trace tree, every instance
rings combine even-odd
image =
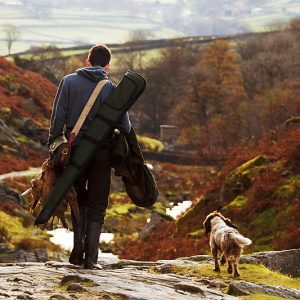
[[[140,44],[142,43],[148,39],[150,35],[146,32],[141,30],[136,30],[132,32],[131,32],[128,37],[126,42],[124,43],[125,49],[125,54],[119,57],[117,61],[117,63],[121,69],[127,70],[128,69],[135,71],[140,71],[144,69],[145,69],[145,51],[137,49],[135,49],[142,45]]]
[[[195,145],[201,145],[202,153],[207,155],[217,149],[225,149],[237,141],[239,128],[237,125],[240,121],[237,111],[239,104],[244,98],[245,94],[243,89],[242,80],[236,56],[230,47],[229,43],[225,41],[217,40],[205,48],[202,53],[198,54],[198,61],[195,65],[191,73],[187,87],[185,101],[179,102],[174,111],[178,125],[183,128],[182,137],[190,139],[186,141]]]
[[[148,66],[143,72],[147,80],[147,88],[143,96],[144,101],[139,101],[133,111],[139,116],[138,119],[143,121],[140,125],[140,129],[145,129],[149,133],[158,135],[161,124],[170,124],[170,112],[179,101],[184,101],[186,88],[188,75],[186,73],[188,70],[188,65],[192,63],[193,58],[188,49],[177,47],[170,47],[160,51],[156,56],[148,60]]]
[[[4,25],[4,31],[6,35],[6,39],[8,50],[8,55],[12,54],[11,53],[11,50],[13,43],[19,39],[21,34],[19,30],[15,25],[11,24],[8,24]]]

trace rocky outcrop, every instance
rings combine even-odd
[[[111,300],[136,299],[142,300],[163,299],[167,300],[188,299],[222,299],[226,300],[237,299],[241,296],[257,294],[275,296],[288,299],[300,299],[300,290],[293,288],[281,286],[281,282],[273,286],[258,282],[245,280],[242,273],[241,279],[221,274],[214,277],[210,277],[201,273],[195,276],[196,273],[187,273],[192,270],[197,271],[201,265],[205,270],[212,269],[213,263],[212,256],[202,255],[171,260],[159,260],[155,262],[124,260],[120,260],[114,256],[105,256],[101,254],[99,260],[103,267],[103,271],[87,270],[64,262],[50,261],[43,263],[20,263],[0,264],[0,299],[87,299],[107,299]],[[295,256],[299,250],[291,250],[289,254],[283,252],[256,253],[251,256],[243,256],[241,263],[258,264],[261,257],[271,257],[277,254],[292,258],[292,252]],[[183,275],[175,273],[176,269],[181,269],[191,270]]]
[[[48,255],[46,249],[25,250],[20,250],[22,249],[16,250],[11,250],[1,249],[1,253],[0,258],[1,261],[5,261],[24,262],[44,262],[48,261]]]
[[[280,286],[270,286],[256,283],[241,281],[239,282],[234,282],[229,284],[229,289],[228,293],[237,296],[241,296],[255,294],[260,294],[273,296],[280,297],[288,299],[300,299],[300,290],[294,289],[285,288]]]
[[[279,251],[259,252],[255,253],[251,257],[255,259],[260,263],[264,265],[268,268],[272,270],[278,271],[284,274],[286,274],[292,277],[300,277],[300,249],[293,249],[289,250]]]
[[[150,300],[157,299],[175,300],[180,299],[211,299],[213,300],[222,299],[226,300],[237,299],[233,296],[227,295],[220,291],[208,287],[203,283],[194,281],[186,277],[173,274],[156,274],[149,271],[149,265],[144,264],[142,268],[137,268],[129,263],[120,267],[116,268],[116,264],[106,264],[103,271],[84,270],[66,263],[49,262],[45,264],[40,263],[6,264],[0,264],[0,288],[2,299],[71,299],[75,298],[84,299],[140,299]]]

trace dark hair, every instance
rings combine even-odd
[[[96,45],[94,46],[89,50],[88,59],[90,62],[92,66],[98,65],[103,67],[110,63],[111,57],[111,52],[109,48],[107,46],[103,45],[99,44],[101,45]]]

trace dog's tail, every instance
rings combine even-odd
[[[234,238],[237,244],[241,247],[242,247],[252,244],[252,241],[248,238],[245,237],[240,234],[238,234],[234,236]]]

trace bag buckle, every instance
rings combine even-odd
[[[63,148],[62,153],[63,155],[67,155],[68,153],[68,148]]]

